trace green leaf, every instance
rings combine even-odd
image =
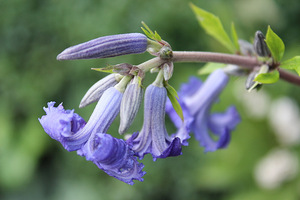
[[[211,73],[217,69],[218,69],[222,68],[226,66],[226,64],[218,63],[208,63],[206,64],[198,70],[197,74],[200,75],[206,75]]]
[[[104,68],[90,68],[93,70],[101,72],[110,73],[114,73],[113,69],[114,71],[114,66],[108,65],[110,66],[108,66]]]
[[[296,56],[292,58],[283,62],[280,64],[280,68],[288,69],[293,70],[295,70],[298,74],[300,77],[300,56]]]
[[[274,70],[272,71],[271,71],[267,73],[261,73],[256,76],[254,80],[260,83],[265,84],[271,84],[277,82],[279,79],[279,74],[278,70]]]
[[[240,49],[238,40],[238,36],[236,31],[234,23],[232,21],[231,28],[231,34],[232,38],[236,51],[239,51]]]
[[[224,29],[222,24],[219,18],[211,13],[208,12],[198,7],[191,3],[190,5],[195,14],[200,25],[207,33],[208,34],[216,39],[230,51],[235,54],[235,46]]]
[[[178,95],[175,89],[170,85],[166,82],[165,83],[165,88],[167,89],[167,93],[168,97],[170,100],[174,109],[178,115],[181,119],[183,121],[184,121],[183,112],[181,107],[177,99],[178,97]]]
[[[273,32],[269,25],[268,28],[266,36],[266,40],[265,40],[269,49],[271,52],[273,59],[274,57],[275,62],[279,62],[282,58],[284,54],[285,48],[285,46],[283,42],[279,36]]]
[[[179,98],[176,90],[170,85],[166,82],[164,82],[164,84],[168,92],[171,92],[169,93],[177,98]]]
[[[160,36],[156,31],[154,32],[147,26],[145,22],[141,21],[143,22],[141,22],[144,27],[141,27],[141,28],[143,31],[147,36],[148,37],[151,39],[158,41],[161,41],[162,40]]]

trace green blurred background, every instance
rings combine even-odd
[[[77,108],[81,98],[90,86],[105,75],[91,70],[90,67],[102,67],[108,64],[117,64],[123,62],[138,64],[152,57],[148,54],[125,56],[100,60],[56,61],[56,55],[65,48],[100,36],[132,32],[140,32],[141,20],[145,22],[171,44],[174,50],[192,50],[226,52],[216,41],[205,34],[198,24],[188,4],[192,3],[219,16],[223,22],[226,29],[230,28],[231,21],[235,22],[239,37],[250,41],[256,30],[266,31],[268,24],[283,39],[286,45],[285,59],[300,53],[300,44],[300,4],[298,0],[196,0],[153,0],[149,1],[133,0],[0,0],[0,161],[0,200],[34,199],[63,200],[155,199],[160,200],[176,199],[253,200],[283,199],[287,200],[300,199],[299,152],[299,129],[294,130],[294,136],[286,143],[285,138],[291,135],[290,127],[298,126],[299,118],[298,108],[300,101],[300,88],[281,81],[274,85],[266,86],[258,93],[254,92],[250,94],[244,91],[244,79],[234,77],[223,93],[220,101],[214,109],[223,111],[229,104],[235,104],[242,116],[242,122],[232,134],[232,141],[227,149],[205,154],[193,137],[189,141],[190,145],[183,148],[183,156],[153,162],[150,156],[146,156],[144,160],[146,174],[143,182],[136,182],[135,186],[130,186],[107,175],[90,162],[72,152],[65,151],[59,143],[51,139],[43,130],[37,119],[45,114],[42,108],[49,101],[64,102],[65,109],[73,109],[87,120],[95,105],[81,109]],[[174,75],[170,83],[177,89],[204,64],[175,64]],[[263,160],[278,149],[285,152],[288,156],[278,159],[263,169],[261,175],[256,175],[259,167]],[[283,174],[279,181],[274,180],[275,186],[260,182],[269,172],[276,176]],[[278,133],[278,127],[284,120],[293,121],[292,126],[283,129],[284,137]],[[290,112],[285,106],[280,110],[277,103],[284,97],[289,100],[284,105],[290,105]],[[118,118],[108,132],[117,138]],[[130,131],[139,130],[143,124],[141,120],[136,120]],[[175,129],[167,118],[168,132],[173,133]],[[279,172],[272,168],[283,163],[287,165]],[[279,119],[272,123],[271,118],[279,114]],[[152,81],[154,76],[149,76],[145,83]],[[142,119],[142,110],[138,118]]]

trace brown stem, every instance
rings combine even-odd
[[[215,62],[219,63],[232,64],[251,69],[257,66],[259,66],[263,64],[254,57],[244,56],[229,54],[222,53],[206,52],[183,51],[182,51],[173,51],[173,59],[172,57],[173,62]],[[278,69],[278,70],[280,74],[280,78],[284,80],[293,84],[298,85],[300,86],[300,77],[296,75],[279,68]]]
[[[242,66],[248,68],[252,68],[256,66],[260,66],[262,64],[254,57],[244,56],[229,54],[221,53],[207,52],[179,51],[173,51],[173,61],[176,62],[215,62],[219,63],[232,64]]]
[[[293,84],[300,86],[300,80],[299,76],[286,71],[282,69],[278,68],[278,70],[280,74],[280,78]]]

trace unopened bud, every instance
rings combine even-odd
[[[164,60],[168,60],[172,58],[173,57],[173,53],[172,49],[168,46],[165,46],[161,48],[160,53],[160,58]]]
[[[258,74],[267,73],[269,70],[269,66],[267,65],[262,65],[259,69],[259,70],[256,69],[251,72],[248,76],[246,80],[245,86],[246,88],[249,92],[254,89],[260,89],[262,85],[260,82],[256,81],[255,80],[255,79]]]
[[[87,92],[82,99],[80,103],[79,108],[82,108],[94,102],[98,101],[104,92],[106,90],[111,87],[115,86],[120,80],[120,76],[117,74],[111,74],[103,78],[94,84]]]
[[[265,37],[263,33],[261,31],[257,31],[255,34],[254,42],[253,46],[254,44],[254,49],[257,54],[258,55],[262,57],[269,57],[271,54],[269,49],[265,41]]]
[[[57,60],[65,60],[84,59],[103,58],[112,57],[130,54],[135,54],[144,53],[147,49],[147,38],[145,35],[138,33],[129,33],[127,34],[122,34],[106,36],[97,38],[84,43],[73,46],[66,49],[61,53],[57,56]]]
[[[248,76],[245,83],[246,90],[250,91],[260,86],[262,84],[257,83],[259,82],[254,81],[255,77],[256,77],[258,72],[256,71],[252,71]]]
[[[140,82],[140,78],[136,75],[133,80],[130,84],[128,84],[123,96],[120,109],[120,120],[119,133],[123,135],[126,131],[131,125],[137,114],[142,100],[143,94],[143,90]]]

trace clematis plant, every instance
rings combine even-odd
[[[157,32],[152,30],[143,22],[143,33],[133,33],[105,36],[67,48],[57,56],[58,60],[90,59],[111,57],[149,52],[154,58],[137,65],[123,63],[93,70],[110,73],[91,87],[84,96],[78,107],[82,108],[94,102],[98,103],[87,122],[72,110],[65,110],[61,103],[55,108],[55,102],[49,102],[48,107],[44,108],[46,115],[42,116],[39,120],[46,133],[52,138],[60,142],[67,151],[76,151],[79,156],[83,156],[109,175],[128,184],[134,184],[134,180],[142,181],[145,174],[143,170],[144,165],[137,160],[142,158],[147,154],[152,154],[153,160],[182,155],[183,146],[188,146],[188,140],[192,132],[205,152],[211,152],[225,148],[229,145],[232,132],[240,122],[241,118],[236,108],[232,105],[225,111],[212,113],[211,108],[213,104],[219,102],[219,96],[230,80],[230,76],[246,76],[245,88],[249,91],[258,89],[265,84],[275,83],[280,78],[294,84],[300,85],[300,78],[284,69],[294,69],[300,76],[300,57],[295,57],[286,61],[281,61],[283,56],[285,47],[283,42],[269,27],[266,36],[260,31],[255,32],[253,44],[243,40],[239,40],[233,24],[231,38],[224,29],[219,18],[208,12],[191,4],[193,10],[201,26],[213,37],[229,50],[231,54],[208,52],[173,51],[170,44],[161,38]],[[189,82],[182,85],[178,93],[168,82],[176,71],[174,67],[176,62],[208,62],[198,73],[205,74],[210,74],[204,82],[195,77],[190,78]],[[144,121],[141,129],[131,133],[126,132],[135,118],[143,100],[144,100]],[[119,134],[130,134],[127,140],[115,138],[117,133],[109,133],[109,128],[120,112],[120,119]],[[147,86],[144,94],[143,81],[148,72],[157,73],[157,76],[153,83]],[[175,133],[169,135],[165,123],[165,113],[167,113],[177,129]],[[223,63],[217,65],[213,63]]]

